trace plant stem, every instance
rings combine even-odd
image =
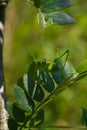
[[[59,88],[60,87],[57,88],[44,99],[36,108],[32,113],[31,116],[27,116],[26,119],[22,125],[19,130],[22,130],[26,125],[29,120],[31,120],[31,119],[34,115],[36,113],[42,108],[44,107],[42,106],[44,106],[51,101],[52,101],[52,100],[56,93],[57,93],[63,90],[64,88],[66,88],[61,85],[63,87]]]
[[[75,130],[79,129],[77,130],[83,129],[87,129],[87,127],[85,126],[57,126],[53,125],[55,126],[50,125],[46,126],[33,127],[29,129],[36,129],[34,128],[41,129],[52,129],[50,128],[55,129],[59,129],[57,128],[62,129],[71,129]]]
[[[7,5],[8,1],[6,0],[0,0],[0,130],[8,130],[7,119],[6,103],[6,98],[5,83],[4,78],[3,63],[3,36],[4,38],[3,34],[5,19],[5,9]]]

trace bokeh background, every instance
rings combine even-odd
[[[71,7],[67,9],[63,10],[72,16],[76,18],[76,23],[71,25],[57,26],[53,26],[48,28],[43,31],[38,24],[36,14],[37,14],[37,10],[25,0],[10,0],[6,12],[6,19],[4,45],[4,69],[6,84],[7,96],[8,100],[13,100],[13,92],[14,86],[16,83],[19,77],[26,73],[27,73],[30,63],[34,60],[42,60],[45,58],[48,60],[52,60],[57,55],[58,51],[59,50],[64,51],[68,49],[70,52],[69,56],[69,60],[73,65],[76,68],[77,65],[83,60],[87,59],[87,0],[81,1],[83,0],[73,0],[75,4]],[[49,124],[62,125],[81,125],[81,123],[82,107],[87,108],[87,79],[80,81],[75,84],[70,88],[68,88],[63,92],[54,98],[54,100],[45,107],[46,112],[46,116],[45,123]]]

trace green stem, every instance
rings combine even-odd
[[[64,87],[59,87],[61,88],[57,87],[53,92],[49,94],[50,95],[46,97],[36,108],[32,113],[31,116],[27,116],[25,121],[22,126],[21,126],[19,130],[22,130],[26,125],[29,120],[31,120],[31,119],[34,115],[34,114],[40,110],[42,107],[43,109],[43,105],[44,107],[48,102],[52,101],[52,100],[56,93],[60,92],[63,88],[64,90]],[[62,84],[61,83],[61,85],[62,85]]]
[[[52,128],[57,129],[59,128],[60,129],[72,129],[70,128],[78,130],[77,129],[79,130],[82,129],[87,129],[87,127],[85,126],[53,126],[49,125],[51,126],[47,125],[49,126],[45,126],[33,127],[29,129],[33,129],[35,128],[40,129],[52,129],[50,128],[54,129]]]

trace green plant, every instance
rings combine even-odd
[[[67,49],[67,51],[57,57],[52,61],[43,60],[43,61],[32,62],[29,68],[29,71],[22,77],[20,77],[14,89],[14,95],[15,101],[13,102],[7,102],[7,110],[9,114],[8,125],[9,129],[12,130],[19,130],[37,128],[41,128],[42,123],[44,122],[45,116],[43,107],[49,102],[58,94],[62,91],[69,87],[77,81],[87,76],[87,66],[86,68],[87,61],[83,62],[78,65],[77,70],[75,70],[68,60],[69,51]],[[44,29],[52,25],[59,25],[70,24],[75,22],[75,19],[63,12],[60,12],[60,10],[64,9],[74,4],[69,0],[41,0],[27,0],[36,7],[38,12],[37,16],[38,22],[40,25],[42,29]],[[1,15],[5,9],[7,5],[8,0],[1,0],[0,3]],[[86,113],[87,115],[87,110],[83,108],[83,114],[82,119],[84,124],[87,125],[87,120]],[[1,91],[4,80],[1,80],[0,91],[0,95],[2,99],[0,99],[0,102],[3,98],[4,104],[5,102],[5,98],[1,95],[5,94],[5,91]],[[0,43],[1,47],[0,49],[1,53],[1,63],[1,70],[2,74],[1,78],[4,79],[3,76],[2,55],[2,42]],[[0,19],[4,25],[4,21],[2,21],[4,17],[4,14]],[[74,126],[69,126],[68,128],[74,128]],[[2,34],[3,34],[3,30],[1,28],[1,33]],[[62,128],[66,128],[68,127],[63,126],[65,127],[60,127]],[[0,116],[3,114],[1,113],[0,112]],[[0,121],[1,120],[3,119],[0,117]],[[3,39],[2,35],[1,35],[1,38]],[[1,101],[0,106],[1,106],[2,102]],[[2,126],[1,130],[4,128]]]
[[[62,61],[62,57],[64,57],[68,52],[67,50],[66,53],[65,53],[58,58],[55,58],[53,62],[49,62],[45,60],[36,62],[34,62],[30,65],[28,73],[23,76],[24,77],[19,78],[14,90],[15,101],[14,103],[8,102],[7,105],[8,110],[10,117],[8,121],[8,123],[11,130],[12,128],[13,130],[13,125],[14,129],[15,130],[18,128],[21,130],[21,129],[26,128],[33,128],[37,127],[43,123],[44,119],[44,113],[43,106],[45,105],[52,100],[54,96],[64,90],[65,88],[71,86],[69,85],[73,83],[73,81],[78,79],[77,73],[71,64],[67,61]],[[14,120],[16,124],[15,127],[14,125]]]
[[[63,0],[59,1],[61,0],[54,0],[56,1],[52,0],[27,0],[31,3],[37,8],[38,12],[37,16],[38,22],[42,28],[43,29],[52,25],[56,25],[59,24],[61,25],[74,23],[75,21],[75,19],[63,12],[61,12],[59,11],[69,7],[73,5],[73,4],[74,3],[69,0],[65,0],[67,1]]]
[[[49,102],[59,93],[68,87],[69,87],[73,84],[80,79],[85,77],[86,75],[87,77],[87,72],[85,71],[81,72],[77,73],[73,66],[67,61],[66,57],[69,52],[67,51],[62,55],[60,55],[60,57],[54,59],[54,61],[50,62],[46,61],[46,60],[35,62],[34,62],[30,65],[28,73],[23,76],[24,77],[19,78],[19,79],[14,89],[14,93],[15,101],[14,103],[8,102],[7,105],[8,110],[10,117],[8,121],[9,127],[10,129],[14,129],[14,130],[18,129],[20,130],[24,128],[38,128],[43,122],[45,118],[44,113],[43,107]],[[78,69],[79,72],[80,68],[80,67],[85,66],[85,64],[81,66],[79,64]],[[84,123],[85,123],[87,119],[83,119]],[[83,110],[83,114],[85,115],[84,112]],[[82,117],[85,118],[85,116]],[[16,125],[13,124],[15,123]],[[82,71],[82,69],[80,70]],[[62,59],[63,58],[65,59]],[[86,113],[86,110],[85,111]]]

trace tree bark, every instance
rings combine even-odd
[[[4,38],[3,34],[5,19],[5,11],[8,1],[9,0],[0,0],[0,130],[8,130],[7,119],[6,103],[6,98],[5,83],[4,77],[3,62],[3,44]]]

